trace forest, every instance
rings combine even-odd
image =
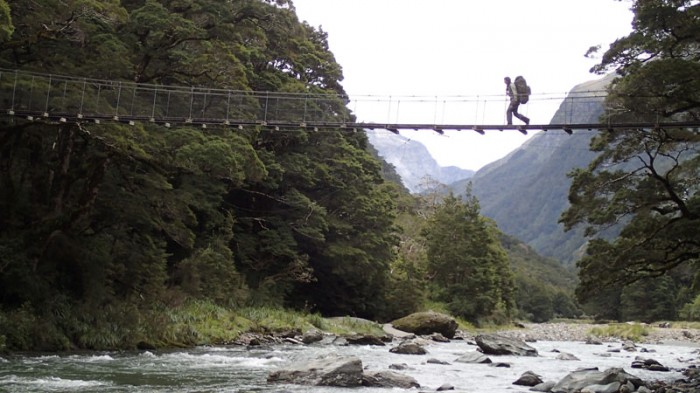
[[[576,273],[534,254],[526,245],[501,233],[494,222],[480,215],[479,202],[467,188],[465,199],[438,193],[410,196],[391,166],[381,160],[363,132],[341,129],[276,131],[263,126],[198,128],[183,124],[170,128],[147,123],[36,122],[6,116],[0,117],[0,350],[102,349],[186,345],[205,340],[193,324],[203,317],[235,319],[255,309],[274,308],[321,316],[355,316],[385,322],[425,308],[439,308],[475,326],[508,323],[516,318],[540,322],[557,317],[572,318],[585,314],[617,319],[700,319],[700,299],[696,285],[698,256],[697,129],[658,129],[599,135],[590,147],[600,155],[589,167],[572,174],[571,206],[561,218],[567,229],[584,224],[593,239]],[[346,95],[342,86],[343,74],[328,45],[326,32],[298,20],[292,0],[128,0],[0,1],[0,68],[141,83],[257,91]],[[610,45],[596,71],[618,70],[619,76],[607,100],[624,116],[700,121],[700,29],[699,6],[692,1],[636,0],[634,33]],[[617,238],[605,240],[594,235],[619,221],[626,224]],[[623,293],[623,287],[639,288],[649,277],[669,285]],[[350,111],[340,104],[327,118],[353,118]],[[659,295],[665,302],[649,306]]]

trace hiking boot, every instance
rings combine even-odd
[[[524,120],[525,124],[525,125],[529,125],[530,121],[530,120],[531,119],[527,118]]]

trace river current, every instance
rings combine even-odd
[[[329,356],[355,356],[361,359],[365,370],[388,370],[391,364],[405,364],[406,368],[397,372],[411,376],[420,383],[421,388],[408,391],[433,391],[445,384],[451,385],[459,392],[529,392],[528,387],[511,384],[526,371],[532,371],[541,376],[544,381],[557,381],[578,368],[597,367],[602,370],[612,367],[620,367],[644,380],[673,380],[682,378],[681,369],[697,363],[699,355],[695,346],[673,345],[638,345],[638,351],[609,352],[610,349],[621,348],[620,342],[590,345],[579,342],[542,341],[528,344],[538,349],[539,357],[489,356],[494,362],[510,363],[509,368],[455,362],[463,353],[476,350],[476,346],[460,340],[454,340],[449,343],[432,343],[427,346],[428,355],[403,355],[388,352],[396,343],[385,346],[337,346],[330,344],[297,345],[285,344],[262,347],[203,347],[171,351],[111,352],[68,354],[53,354],[5,355],[0,358],[0,392],[256,392],[373,393],[396,392],[402,389],[313,387],[294,385],[268,384],[266,380],[269,372],[308,360]],[[655,359],[673,371],[667,372],[655,372],[630,368],[636,356]],[[557,351],[571,353],[581,360],[557,360]],[[428,363],[428,359],[435,359],[449,364]]]

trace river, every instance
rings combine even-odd
[[[613,348],[621,348],[621,343],[607,343],[603,345],[588,345],[581,342],[541,341],[529,344],[538,350],[539,357],[491,356],[492,361],[510,363],[510,368],[494,367],[484,364],[466,364],[453,361],[468,351],[475,351],[476,347],[463,340],[454,340],[449,343],[432,343],[427,346],[428,355],[405,355],[390,353],[389,349],[397,343],[385,346],[337,346],[330,344],[297,345],[282,344],[265,347],[199,347],[185,350],[159,351],[5,355],[0,357],[0,392],[257,392],[372,393],[397,392],[401,389],[360,388],[352,389],[267,384],[266,378],[271,371],[304,361],[331,355],[358,356],[367,370],[388,370],[391,364],[405,364],[407,368],[398,372],[414,377],[421,385],[420,391],[434,391],[444,384],[450,384],[459,392],[528,392],[530,388],[511,384],[526,371],[533,371],[547,381],[557,381],[578,368],[597,367],[602,370],[611,367],[618,367],[645,380],[674,380],[682,377],[680,370],[687,367],[699,357],[696,346],[672,345],[639,345],[637,352],[607,352]],[[636,356],[654,359],[673,370],[670,372],[654,372],[630,368],[631,363]],[[553,350],[574,354],[579,360],[556,360],[558,353]],[[436,359],[450,364],[427,363],[427,359]]]

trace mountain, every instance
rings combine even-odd
[[[565,263],[572,263],[578,259],[586,243],[580,228],[565,233],[558,221],[561,214],[568,206],[568,192],[571,182],[566,173],[575,168],[586,167],[595,155],[589,151],[589,141],[598,130],[576,130],[570,135],[561,130],[551,130],[537,133],[520,147],[503,158],[480,169],[471,179],[473,193],[479,200],[482,214],[495,220],[502,231],[524,241],[542,255],[554,258]],[[565,99],[550,123],[597,123],[603,112],[603,98],[582,100],[575,100],[573,105]],[[612,75],[599,80],[587,82],[576,86],[569,92],[570,97],[589,90],[602,90],[612,79]],[[449,186],[456,193],[464,190],[466,181],[460,181]]]
[[[453,166],[443,167],[437,163],[423,144],[400,135],[387,131],[368,131],[367,134],[370,142],[384,160],[393,165],[401,178],[404,185],[411,193],[418,193],[434,186],[434,181],[447,185],[462,180],[467,179],[474,175],[474,171]]]
[[[423,144],[390,132],[368,131],[369,140],[382,158],[394,166],[406,188],[412,193],[417,193],[435,186],[431,180],[446,184],[456,194],[463,194],[468,182],[472,182],[472,192],[479,200],[482,214],[495,220],[500,230],[523,241],[542,255],[570,264],[579,259],[586,243],[582,229],[564,232],[563,227],[558,221],[561,214],[568,206],[568,192],[571,181],[566,175],[570,170],[587,166],[595,155],[589,149],[590,140],[597,130],[574,130],[570,136],[562,130],[551,130],[539,132],[505,157],[482,168],[476,172],[453,167],[440,167]],[[583,83],[573,88],[551,120],[550,124],[581,123],[597,123],[604,110],[602,97],[583,100],[568,100],[587,91],[601,91],[608,85],[614,76],[610,75],[600,79]]]

